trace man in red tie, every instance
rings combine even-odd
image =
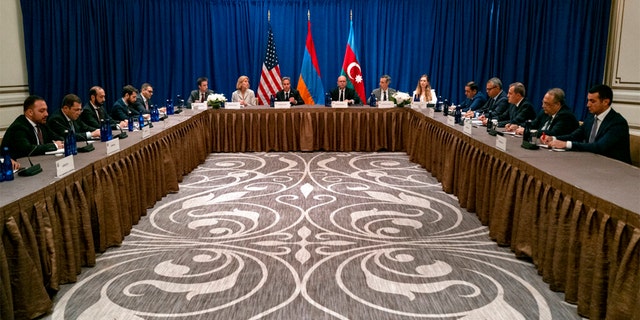
[[[197,83],[198,89],[192,91],[187,101],[187,108],[191,108],[191,104],[195,102],[206,102],[208,95],[215,93],[208,88],[208,78],[204,77],[197,78]]]

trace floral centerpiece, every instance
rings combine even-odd
[[[207,98],[207,105],[213,108],[214,109],[219,109],[227,100],[223,94],[213,93],[215,94],[210,94]]]
[[[395,103],[397,107],[403,107],[411,103],[411,96],[407,93],[406,93],[398,91],[393,95],[391,96],[391,100]]]

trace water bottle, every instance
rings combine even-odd
[[[275,107],[275,97],[274,95],[270,95],[270,107],[273,108]]]
[[[107,141],[109,141],[113,139],[112,131],[111,126],[111,121],[108,117],[105,121],[105,128],[107,135]]]
[[[3,149],[4,161],[2,165],[2,172],[0,175],[0,181],[11,181],[14,179],[13,168],[11,161],[11,157],[10,156],[8,147],[5,146]]]
[[[420,98],[418,94],[416,93],[414,93],[413,97],[413,101],[415,102],[419,102],[420,100]]]
[[[64,156],[66,157],[72,155],[73,155],[72,144],[72,138],[70,138],[74,135],[68,130],[65,130],[64,150]]]
[[[144,126],[144,118],[142,113],[141,112],[138,116],[138,120],[140,131]]]
[[[370,101],[369,103],[370,107],[376,107],[377,103],[377,100],[375,94],[372,92],[370,96]]]
[[[454,115],[455,119],[455,123],[458,124],[463,125],[462,116],[462,109],[460,105],[459,105],[455,107],[455,111]]]
[[[446,98],[442,104],[443,106],[442,111],[443,109],[443,114],[446,118],[449,114],[449,107],[448,105],[449,103],[447,99]],[[439,102],[440,104],[440,100],[439,98]]]
[[[439,112],[443,111],[443,101],[441,96],[438,96],[437,99],[436,107],[435,108],[435,112]]]
[[[166,114],[169,115],[174,115],[174,111],[173,100],[170,98],[169,97],[166,101]]]
[[[158,122],[159,120],[159,111],[157,105],[153,104],[150,112],[150,116],[151,122]]]
[[[491,132],[493,128],[492,127],[492,119],[490,111],[488,114],[487,112],[487,117],[486,128],[487,132]]]
[[[134,118],[132,113],[130,111],[128,114],[128,130],[129,132],[133,132],[134,130]]]
[[[332,97],[331,99],[331,95],[328,91],[326,94],[325,92],[325,107],[331,107]]]
[[[524,143],[524,141],[528,142],[531,142],[531,120],[527,120],[525,123],[524,127],[523,138],[522,137]]]
[[[105,142],[108,141],[108,135],[106,125],[106,123],[104,119],[101,119],[100,128],[100,136],[101,142]]]

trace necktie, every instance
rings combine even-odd
[[[98,123],[99,122],[103,119],[102,113],[100,108],[94,108],[95,111],[98,119]]]
[[[344,101],[344,90],[340,90],[340,94],[339,101]]]
[[[201,102],[204,102],[205,100],[205,94],[203,93],[201,93]]]
[[[289,93],[287,93],[289,92],[285,93],[285,100],[288,101],[289,99]]]
[[[38,142],[38,145],[40,145],[44,143],[44,140],[42,131],[39,125],[36,125],[36,130]]]
[[[594,116],[593,126],[592,126],[588,142],[591,143],[592,143],[596,140],[595,139],[597,132],[598,127],[597,126],[598,119],[597,116]]]
[[[145,106],[146,110],[149,110],[148,100],[145,99],[144,102],[145,100]]]
[[[73,134],[75,134],[75,129],[72,121],[69,121],[70,132]]]
[[[385,91],[384,90],[383,97],[382,101],[387,101],[387,92]]]

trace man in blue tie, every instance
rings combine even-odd
[[[587,106],[590,113],[594,116],[588,116],[585,120],[584,124],[570,134],[555,137],[551,136],[546,138],[545,142],[551,147],[561,149],[592,152],[631,164],[630,149],[629,127],[627,121],[617,112],[611,108],[613,93],[611,88],[605,85],[600,84],[589,89],[588,94]]]

